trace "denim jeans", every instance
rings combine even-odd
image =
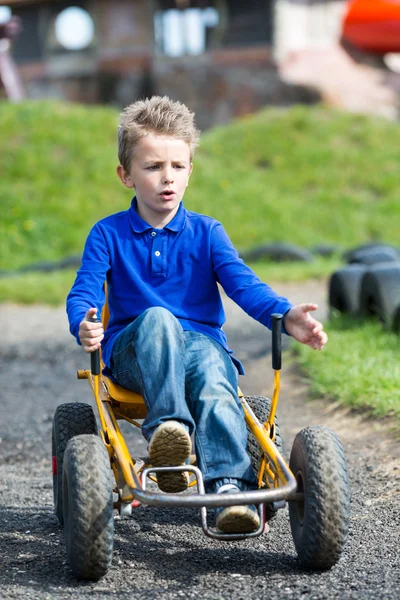
[[[147,310],[126,327],[116,339],[112,353],[111,368],[113,377],[122,386],[143,395],[148,413],[142,425],[142,434],[149,441],[153,432],[163,421],[176,420],[183,424],[195,439],[195,448],[199,467],[202,472],[207,489],[211,491],[214,480],[230,481],[237,478],[244,487],[256,485],[254,473],[246,450],[247,434],[243,411],[238,396],[238,373],[228,353],[218,342],[203,334],[192,331],[184,331],[178,320],[167,310],[161,307],[155,307]]]

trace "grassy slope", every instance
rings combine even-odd
[[[288,110],[267,110],[227,127],[221,127],[208,133],[197,159],[189,205],[195,210],[209,212],[223,221],[238,246],[247,246],[271,240],[286,240],[306,247],[318,242],[333,242],[348,246],[371,239],[381,239],[398,242],[398,219],[400,215],[400,180],[398,166],[398,149],[400,141],[400,126],[386,121],[339,113],[321,108],[315,109],[298,107]]]
[[[94,221],[110,212],[122,209],[127,202],[115,177],[115,134],[116,112],[110,109],[81,107],[49,102],[32,102],[19,105],[2,103],[0,107],[0,171],[2,175],[0,183],[0,204],[2,217],[0,223],[0,268],[11,269],[40,260],[54,260],[81,251],[87,232]]]
[[[382,120],[343,114],[320,108],[297,107],[289,110],[270,109],[226,127],[217,128],[205,134],[195,161],[195,170],[184,202],[189,209],[209,214],[222,221],[237,247],[241,249],[276,240],[287,241],[307,247],[319,242],[333,242],[347,247],[374,238],[396,243],[398,239],[400,180],[398,173],[397,155],[400,142],[400,127]],[[39,260],[55,259],[80,252],[89,229],[94,222],[105,215],[125,208],[130,202],[130,194],[115,177],[117,112],[109,108],[87,107],[49,102],[31,102],[18,105],[0,103],[0,173],[0,269],[12,269]]]
[[[343,114],[320,108],[297,107],[289,110],[267,110],[226,127],[217,128],[205,134],[195,161],[195,168],[185,202],[187,208],[209,214],[222,221],[237,247],[241,249],[272,241],[285,241],[308,247],[317,243],[330,242],[346,247],[372,239],[398,243],[400,180],[398,173],[397,156],[400,143],[400,126],[381,120]],[[94,222],[107,214],[126,208],[131,198],[115,177],[116,154],[115,143],[116,112],[108,108],[72,106],[49,101],[16,105],[0,103],[0,210],[0,269],[13,269],[40,260],[53,260],[81,252],[88,231]],[[381,332],[377,324],[355,326],[344,320],[336,320],[327,325],[331,341],[323,353],[313,353],[304,347],[299,350],[300,360],[312,379],[313,391],[356,405],[367,405],[380,415],[390,412],[399,416],[397,364],[399,338]],[[52,304],[62,302],[74,278],[74,271],[53,274],[30,273],[23,276],[0,279],[0,301],[11,300],[22,302],[45,301]],[[257,272],[265,280],[286,280],[325,275],[336,268],[337,258],[308,265],[255,265]]]

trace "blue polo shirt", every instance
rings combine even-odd
[[[83,253],[82,263],[73,286],[67,298],[67,312],[70,324],[70,330],[79,343],[79,326],[89,308],[97,307],[100,312],[105,300],[103,283],[107,279],[110,319],[102,344],[102,354],[105,365],[110,368],[112,349],[116,338],[128,324],[150,307],[165,307],[178,319],[184,330],[192,330],[209,336],[218,341],[229,353],[226,336],[222,329],[225,319],[225,315],[218,287],[219,283],[228,296],[253,318],[271,329],[271,314],[275,312],[285,314],[292,306],[286,298],[278,296],[269,286],[262,282],[255,274],[239,257],[222,225],[213,218],[186,210],[182,203],[173,219],[162,229],[154,229],[137,214],[135,197],[129,209],[112,215],[98,222],[89,233]],[[242,366],[238,360],[232,357],[240,373],[244,373]]]

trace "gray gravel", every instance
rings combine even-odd
[[[352,492],[352,503],[349,542],[338,565],[324,573],[305,572],[299,566],[291,537],[287,510],[281,511],[271,525],[270,533],[252,541],[225,543],[208,540],[202,533],[197,513],[191,509],[163,510],[149,507],[137,509],[132,519],[115,521],[115,552],[110,572],[96,584],[75,581],[67,566],[63,534],[53,513],[50,446],[52,417],[57,404],[79,400],[93,404],[89,385],[75,379],[77,368],[86,368],[87,358],[68,333],[63,309],[1,305],[0,324],[3,341],[1,349],[0,511],[0,597],[50,599],[89,598],[170,599],[182,597],[212,599],[332,599],[400,599],[399,535],[400,531],[400,442],[389,432],[390,422],[373,422],[340,407],[320,401],[308,401],[308,385],[292,366],[284,367],[279,414],[287,452],[297,431],[305,426],[318,423],[328,425],[339,434],[347,452]],[[245,363],[248,376],[240,381],[244,393],[270,395],[272,387],[270,361],[268,357],[269,338],[264,329],[227,301],[228,323],[226,329],[231,344]],[[299,290],[294,286],[281,286],[282,291],[297,302],[317,299],[321,306],[320,317],[324,318],[324,291],[320,285],[311,283]],[[129,426],[124,428],[130,447],[141,455],[145,452],[145,443]]]

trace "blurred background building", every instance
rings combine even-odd
[[[344,0],[78,0],[71,2],[52,0],[10,0],[0,5],[0,26],[12,17],[20,19],[21,32],[13,38],[10,51],[18,70],[27,98],[51,97],[87,103],[107,103],[121,107],[141,97],[153,94],[169,95],[186,103],[196,112],[199,126],[204,128],[253,112],[263,106],[272,104],[283,106],[297,102],[313,102],[323,98],[334,104],[347,103],[337,92],[326,91],[332,77],[343,78],[343,68],[346,73],[347,88],[355,73],[348,67],[357,60],[338,48],[343,34],[343,19],[349,3]],[[390,104],[385,116],[395,116],[398,93],[385,83],[385,91],[379,100]],[[371,62],[369,69],[385,69],[384,65]],[[375,87],[370,73],[365,87]],[[365,62],[363,52],[359,52],[357,63]],[[357,109],[360,103],[353,100],[351,108]]]

